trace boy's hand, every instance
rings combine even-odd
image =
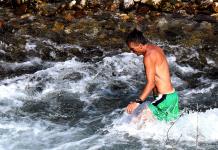
[[[129,103],[126,109],[127,113],[131,114],[140,104],[135,102],[130,102],[130,105]]]

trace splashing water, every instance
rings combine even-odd
[[[37,72],[4,79],[0,81],[0,149],[50,149],[54,150],[71,149],[146,149],[180,148],[195,148],[196,144],[196,137],[198,134],[199,146],[206,149],[212,147],[218,147],[217,143],[218,139],[218,108],[208,109],[201,112],[192,111],[186,112],[177,120],[173,126],[169,123],[154,121],[156,122],[148,123],[139,128],[139,124],[130,124],[125,121],[129,116],[123,111],[130,100],[136,97],[145,84],[144,67],[143,69],[142,58],[130,53],[123,53],[121,54],[104,58],[98,62],[81,62],[77,57],[64,62],[51,63]],[[183,75],[199,73],[200,71],[189,66],[184,67],[177,64],[175,56],[171,55],[168,58],[172,73],[172,81],[180,96],[180,102],[182,111],[186,107],[196,105],[196,102],[203,105],[211,100],[211,93],[215,93],[217,89],[217,81],[202,77],[198,81],[200,86],[195,88],[190,88],[186,80],[180,77]],[[27,62],[19,64],[5,64],[12,67],[16,67],[37,65],[40,59],[34,59],[33,63]],[[28,49],[33,50],[35,45],[29,45]]]

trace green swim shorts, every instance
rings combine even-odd
[[[156,98],[155,99],[152,103],[148,105],[149,109],[151,110],[153,114],[158,120],[171,121],[178,118],[180,114],[179,110],[178,101],[179,100],[177,92],[175,92],[168,94],[160,95]]]

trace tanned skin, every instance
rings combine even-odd
[[[145,69],[146,76],[147,82],[142,92],[139,97],[140,99],[144,101],[152,91],[152,89],[155,94],[166,94],[171,92],[174,90],[172,85],[171,80],[169,69],[169,66],[165,55],[163,51],[160,47],[154,45],[148,44],[144,45],[139,43],[131,42],[129,42],[128,45],[131,50],[138,55],[142,55],[144,56],[143,61]],[[130,114],[140,105],[136,102],[132,102],[127,106],[126,111]]]

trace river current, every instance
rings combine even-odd
[[[129,117],[125,111],[126,104],[136,98],[146,83],[142,61],[142,56],[139,57],[132,53],[123,52],[117,53],[104,54],[101,58],[90,61],[84,61],[76,57],[70,59],[63,62],[45,62],[38,58],[32,58],[28,61],[17,63],[12,63],[1,61],[1,66],[5,68],[14,69],[36,67],[38,72],[7,77],[0,80],[0,149],[15,150],[27,149],[36,150],[42,149],[47,150],[82,150],[86,149],[90,150],[103,149],[112,150],[156,149],[197,149],[218,149],[218,110],[217,105],[218,91],[218,83],[217,79],[212,79],[206,76],[204,72],[188,65],[184,66],[177,63],[177,56],[173,53],[168,52],[167,56],[170,66],[173,85],[178,92],[180,97],[180,105],[182,116],[173,123],[175,124],[156,121],[152,123],[142,124],[126,123]],[[156,42],[160,47],[168,46],[172,49],[185,49],[177,45],[170,45]],[[26,46],[26,50],[33,50],[38,46],[27,42]],[[69,46],[79,48],[79,45],[55,45],[61,47]],[[207,61],[212,65],[218,65],[208,57]],[[190,82],[190,78],[194,78],[195,86]],[[197,55],[197,51],[193,50],[192,55]],[[147,101],[151,101],[153,97],[149,97]],[[194,74],[198,74],[198,76],[191,76]]]

